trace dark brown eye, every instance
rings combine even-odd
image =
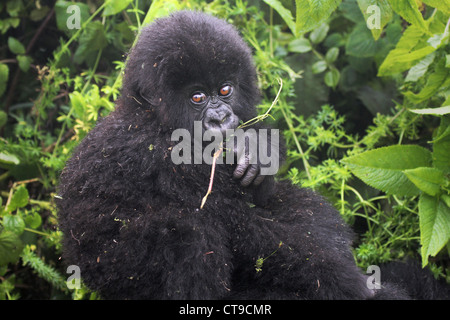
[[[203,93],[202,92],[198,92],[198,93],[193,94],[191,98],[192,102],[193,102],[197,104],[204,102],[206,99],[206,95]]]
[[[219,91],[219,94],[222,96],[226,96],[230,94],[232,90],[232,87],[230,85],[226,85],[222,87],[221,87]]]

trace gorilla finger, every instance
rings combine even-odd
[[[261,184],[265,177],[265,175],[260,175],[262,174],[258,175],[255,179],[253,183],[255,186],[259,186],[257,185]]]
[[[259,166],[255,165],[251,165],[248,170],[246,174],[242,180],[241,181],[241,185],[245,187],[249,186],[255,178],[259,172]]]
[[[235,169],[233,173],[233,178],[238,179],[240,179],[244,174],[248,167],[248,164],[242,163],[244,164],[238,164]]]

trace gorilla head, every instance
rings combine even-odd
[[[148,102],[159,116],[159,120],[164,130],[184,128],[192,131],[194,121],[202,121],[203,129],[219,130],[223,133],[225,129],[235,129],[241,121],[246,121],[256,116],[256,106],[260,98],[255,69],[250,50],[241,38],[235,28],[224,21],[208,15],[189,11],[182,11],[174,14],[169,18],[162,18],[143,30],[137,43],[130,53],[125,72],[123,95],[133,97],[142,102]]]

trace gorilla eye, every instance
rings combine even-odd
[[[222,96],[226,96],[230,94],[232,90],[232,87],[230,85],[226,85],[222,87],[221,87],[219,91],[219,94]]]
[[[195,93],[194,93],[191,98],[192,102],[199,104],[205,101],[206,100],[206,96],[205,93],[199,92]]]

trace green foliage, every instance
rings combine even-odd
[[[359,234],[354,251],[356,262],[362,267],[411,256],[430,266],[437,276],[450,277],[448,249],[450,230],[450,113],[450,66],[449,43],[450,7],[447,1],[375,0],[286,1],[282,0],[176,1],[129,0],[32,2],[8,0],[0,5],[0,36],[2,40],[0,67],[0,247],[0,299],[37,298],[97,299],[97,295],[82,285],[81,289],[69,290],[65,284],[66,272],[60,260],[62,234],[58,229],[54,204],[58,177],[73,149],[101,117],[114,110],[114,101],[119,97],[126,52],[133,44],[141,28],[158,17],[183,8],[202,10],[223,18],[236,26],[253,50],[263,97],[260,107],[261,115],[271,108],[282,79],[283,87],[271,111],[271,119],[283,132],[288,147],[286,163],[280,176],[300,186],[316,189],[333,203],[347,222],[354,224]],[[80,27],[69,29],[68,19],[74,18],[75,11],[67,11],[70,4],[79,7]],[[276,253],[278,249],[266,257],[256,257],[256,271],[264,271],[264,261]],[[42,284],[38,289],[28,290],[30,281]]]

